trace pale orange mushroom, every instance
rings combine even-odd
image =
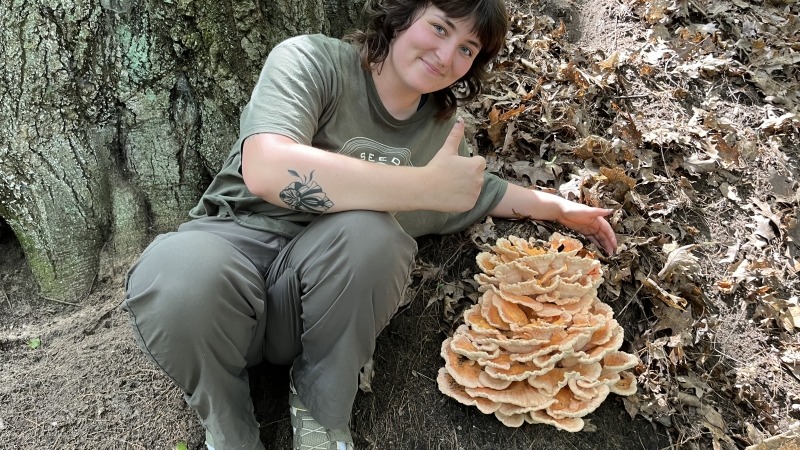
[[[493,414],[505,425],[515,428],[527,423],[544,423],[572,432],[580,431],[585,426],[581,417],[594,411],[610,393],[629,395],[636,393],[636,377],[629,371],[639,363],[637,357],[619,350],[624,341],[623,330],[614,318],[612,308],[597,298],[597,289],[604,279],[600,263],[577,240],[555,233],[547,245],[513,236],[498,240],[490,252],[479,253],[477,260],[481,273],[475,276],[481,296],[478,302],[463,313],[464,324],[458,327],[453,336],[443,342],[441,354],[446,361],[437,378],[440,391],[465,405],[475,406],[484,414]]]

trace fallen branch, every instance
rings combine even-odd
[[[56,299],[51,298],[47,297],[41,297],[44,299],[48,301],[62,304],[77,307],[82,306],[79,304],[73,303]]]

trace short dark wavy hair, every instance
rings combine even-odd
[[[454,114],[459,103],[465,103],[477,97],[488,74],[488,66],[504,46],[508,27],[508,17],[504,0],[368,0],[367,6],[370,19],[366,30],[351,33],[344,39],[357,45],[360,49],[362,66],[368,71],[374,64],[383,63],[388,55],[390,44],[396,34],[408,29],[419,16],[424,9],[431,5],[441,10],[452,19],[468,19],[474,21],[474,27],[471,31],[476,34],[482,47],[468,72],[452,85],[439,91],[433,92],[431,96],[438,111],[436,117],[440,119],[449,118]],[[457,96],[455,90],[462,94]]]

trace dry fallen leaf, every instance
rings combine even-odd
[[[468,232],[470,239],[477,247],[482,248],[491,242],[495,242],[498,239],[494,227],[494,223],[491,216],[487,216],[483,221],[474,224],[468,228]]]
[[[686,310],[670,307],[665,304],[653,303],[653,313],[658,319],[656,323],[652,326],[653,333],[667,329],[671,330],[674,335],[690,329],[694,322],[690,308]]]
[[[687,305],[687,300],[679,296],[670,293],[657,284],[652,278],[645,277],[640,280],[645,289],[657,298],[673,308],[684,310]],[[637,271],[637,280],[639,274]]]
[[[518,178],[527,177],[531,184],[548,183],[555,180],[554,166],[546,163],[548,162],[541,160],[537,160],[533,163],[526,161],[515,161],[510,164],[511,168]]]
[[[690,251],[698,246],[695,244],[689,244],[669,251],[665,265],[658,274],[658,278],[662,280],[669,280],[675,274],[684,274],[688,272],[695,272],[699,270],[698,258]],[[667,245],[664,250],[667,250]]]

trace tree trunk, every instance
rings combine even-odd
[[[0,7],[0,48],[5,59],[0,67],[0,217],[8,223],[19,240],[44,296],[65,300],[81,299],[90,290],[103,254],[116,258],[136,255],[153,233],[168,231],[188,219],[187,214],[222,163],[237,135],[239,111],[249,96],[268,51],[281,40],[296,34],[319,32],[338,36],[359,25],[364,0],[241,0],[219,2],[211,0],[100,0],[5,0]]]

